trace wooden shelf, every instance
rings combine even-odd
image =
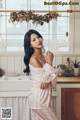
[[[27,11],[38,12],[38,13],[41,12],[39,13],[50,12],[70,12],[68,13],[76,12],[80,12],[80,10],[24,10],[22,11],[29,12]],[[0,10],[0,12],[18,12],[22,10],[20,10]]]

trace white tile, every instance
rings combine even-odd
[[[75,56],[71,56],[70,59],[73,61],[75,61],[76,57]]]
[[[76,58],[77,62],[80,62],[80,56],[77,56]]]
[[[14,56],[8,56],[8,63],[7,61],[8,67],[7,65],[8,69],[7,67],[8,72],[7,70],[8,74],[14,74]]]
[[[57,55],[56,60],[56,68],[57,66],[58,65],[62,64],[62,57],[58,57]]]
[[[14,68],[14,72],[17,74],[21,74],[21,68],[22,70],[21,64],[22,66],[21,61],[21,56],[17,56],[19,57],[15,56]]]

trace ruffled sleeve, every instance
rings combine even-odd
[[[50,82],[51,84],[51,88],[55,89],[57,81],[58,75],[58,70],[53,68],[52,66],[47,63],[43,65],[43,67],[45,71],[45,75],[44,75],[42,80],[41,81],[41,82],[48,83]]]
[[[50,83],[52,88],[54,88],[56,85],[58,74],[58,70],[55,70],[50,64],[46,63],[42,66],[44,67],[42,68],[31,67],[31,71],[30,69],[33,80],[35,80],[35,82],[42,83],[40,82],[45,83]]]
[[[52,87],[54,87],[56,85],[58,74],[58,70],[55,70],[52,66],[47,63],[46,62],[43,66],[43,68],[45,71],[44,75],[42,76],[41,77],[41,82],[47,83],[51,82],[52,83]]]

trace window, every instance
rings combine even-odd
[[[43,26],[31,24],[33,23],[31,21],[27,23],[28,22],[16,23],[9,23],[9,17],[10,13],[6,13],[0,13],[0,46],[0,51],[23,51],[24,49],[23,50],[24,39],[24,35],[27,31],[27,30],[31,29],[31,28],[36,30],[40,32],[42,35],[44,39],[44,45],[45,49],[50,49],[51,51],[58,52],[68,52],[69,50],[69,35],[67,41],[66,39],[66,32],[69,32],[69,27],[70,22],[69,21],[70,15],[66,13],[60,13],[61,15],[61,17],[58,17],[57,21],[55,20],[50,21],[50,23],[49,24],[45,23],[44,24]],[[36,10],[54,10],[52,9],[61,10],[65,10],[69,9],[70,6],[68,5],[63,6],[59,5],[56,6],[50,5],[51,6],[47,5],[45,7],[44,3],[44,0],[40,0],[40,1],[35,0],[35,3],[34,0],[10,0],[0,0],[0,9],[3,10]],[[69,0],[65,0],[65,2],[69,2]],[[45,14],[43,13],[42,13],[40,14]],[[50,0],[51,1],[53,0]]]

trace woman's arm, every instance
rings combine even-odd
[[[56,79],[57,79],[58,74],[58,70],[55,70],[52,66],[47,63],[46,62],[43,66],[44,71],[45,71],[43,75],[42,77],[41,75],[41,82],[48,83],[54,81]]]
[[[46,64],[43,66],[45,70],[46,71],[43,79],[42,78],[42,82],[45,84],[41,84],[42,87],[45,88],[43,87],[47,88],[48,88],[48,87],[50,84],[53,89],[54,89],[56,85],[58,76],[58,71],[59,73],[58,69],[55,69],[51,66],[47,64]],[[54,74],[55,74],[55,75],[54,76]],[[47,84],[47,85],[46,86],[46,84]]]

